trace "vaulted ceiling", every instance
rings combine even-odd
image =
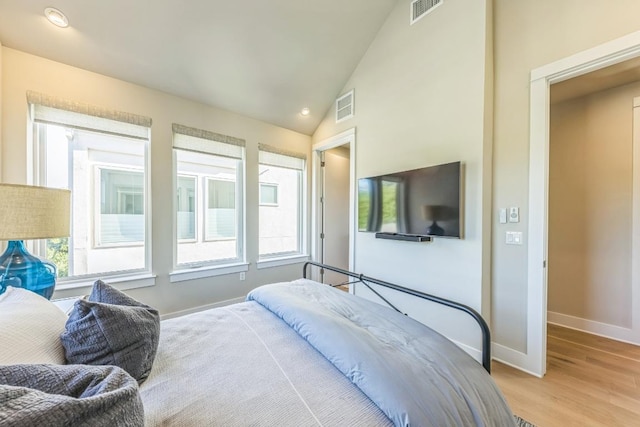
[[[4,46],[218,107],[306,134],[312,134],[336,98],[398,0],[240,0],[0,0],[0,42]],[[56,7],[68,17],[70,27],[61,29],[48,22],[43,13],[46,7]],[[304,106],[312,111],[307,118],[299,113]]]

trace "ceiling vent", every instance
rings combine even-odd
[[[336,123],[346,120],[354,116],[354,90],[351,91],[339,97],[336,101]]]
[[[413,0],[411,3],[411,11],[410,24],[413,24],[428,13],[435,9],[438,6],[442,4],[443,0]]]

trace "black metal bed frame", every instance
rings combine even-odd
[[[489,374],[491,371],[491,344],[490,331],[486,322],[478,312],[469,306],[446,299],[404,287],[395,284],[331,266],[311,261],[306,261],[303,267],[303,278],[307,278],[307,270],[309,265],[328,270],[358,279],[357,283],[363,284],[392,308],[401,313],[402,312],[368,284],[371,283],[427,300],[459,310],[468,314],[479,324],[482,334],[482,365]]]

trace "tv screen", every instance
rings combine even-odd
[[[439,236],[461,238],[461,162],[456,162],[412,170],[359,179],[358,184],[358,231],[372,232],[395,233],[402,235]]]

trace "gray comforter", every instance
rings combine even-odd
[[[200,427],[204,426],[243,427],[249,426],[282,427],[330,426],[341,427],[385,427],[393,425],[383,412],[327,360],[279,318],[256,302],[251,301],[213,309],[162,321],[158,352],[150,377],[139,387],[145,410],[145,425],[152,426]]]
[[[385,307],[308,280],[263,286],[251,292],[247,299],[256,301],[280,317],[303,337],[357,386],[398,426],[461,426],[513,426],[513,416],[501,393],[487,372],[474,360],[452,342],[420,323]]]

